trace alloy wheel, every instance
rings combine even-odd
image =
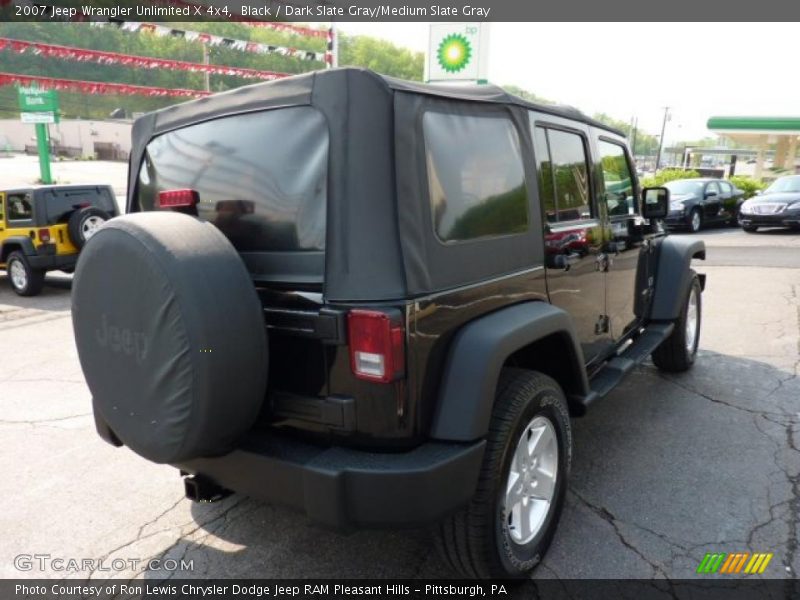
[[[554,498],[558,473],[558,443],[554,426],[548,418],[540,415],[532,419],[524,429],[513,454],[507,481],[504,507],[506,518],[506,526],[512,541],[521,545],[530,542],[542,529]]]

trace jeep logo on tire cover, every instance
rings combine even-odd
[[[145,333],[135,331],[108,323],[108,316],[104,313],[101,319],[101,327],[95,330],[96,339],[99,345],[104,348],[108,348],[113,352],[118,353],[122,353],[128,356],[134,356],[140,365],[146,357],[149,346]]]

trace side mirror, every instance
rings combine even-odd
[[[667,216],[670,202],[670,191],[665,187],[652,187],[646,188],[642,191],[643,200],[642,217],[650,219],[661,219]]]
[[[718,196],[718,193],[715,191],[709,191],[705,193],[705,198],[710,198]]]

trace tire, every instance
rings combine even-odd
[[[231,450],[241,435],[253,426],[266,396],[268,357],[264,312],[252,280],[238,252],[216,227],[183,214],[168,212],[146,212],[115,218],[98,231],[82,251],[72,283],[72,320],[80,362],[92,396],[95,413],[129,449],[156,463],[179,464],[192,459],[223,454]]]
[[[702,319],[702,292],[699,278],[695,272],[691,270],[691,282],[679,317],[676,321],[672,334],[652,353],[651,357],[656,367],[663,371],[670,372],[684,372],[691,368],[695,361],[699,341]],[[696,301],[695,310],[690,310],[690,301],[693,297]],[[687,327],[687,323],[694,321],[693,327]]]
[[[6,269],[10,283],[14,292],[21,296],[35,296],[39,294],[43,288],[45,276],[45,271],[31,267],[24,254],[18,251],[11,252],[6,262]]]
[[[552,378],[538,372],[507,368],[501,371],[476,493],[466,507],[440,523],[435,533],[436,545],[445,561],[456,571],[467,577],[490,578],[521,578],[527,576],[540,561],[551,542],[563,507],[571,463],[572,437],[567,404],[562,390]],[[552,471],[556,465],[551,499],[548,506],[537,500],[540,525],[526,532],[520,526],[525,505],[521,501],[513,505],[514,510],[506,511],[508,480],[513,476],[522,477],[521,485],[538,486],[536,475],[543,481],[547,470]],[[551,441],[532,460],[541,460],[546,469],[536,469],[537,462],[528,463],[534,470],[520,471],[520,460],[514,457],[522,447],[522,436],[531,434],[531,425],[540,432],[539,441]],[[528,496],[528,505],[534,505]]]
[[[746,232],[749,233],[753,233],[757,232],[759,227],[754,225],[742,225],[742,229]]]
[[[111,217],[108,213],[96,207],[89,206],[75,211],[70,217],[68,223],[68,233],[71,241],[78,249],[82,249],[90,237],[100,229]]]
[[[703,224],[702,214],[698,208],[694,208],[690,213],[689,220],[689,229],[691,233],[695,233],[699,232],[702,228]]]

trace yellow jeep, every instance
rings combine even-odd
[[[109,219],[119,214],[111,186],[63,185],[50,185],[0,190],[0,269],[5,269],[14,292],[22,296],[32,296],[41,292],[46,271],[51,270],[73,271],[81,249],[89,238]]]

